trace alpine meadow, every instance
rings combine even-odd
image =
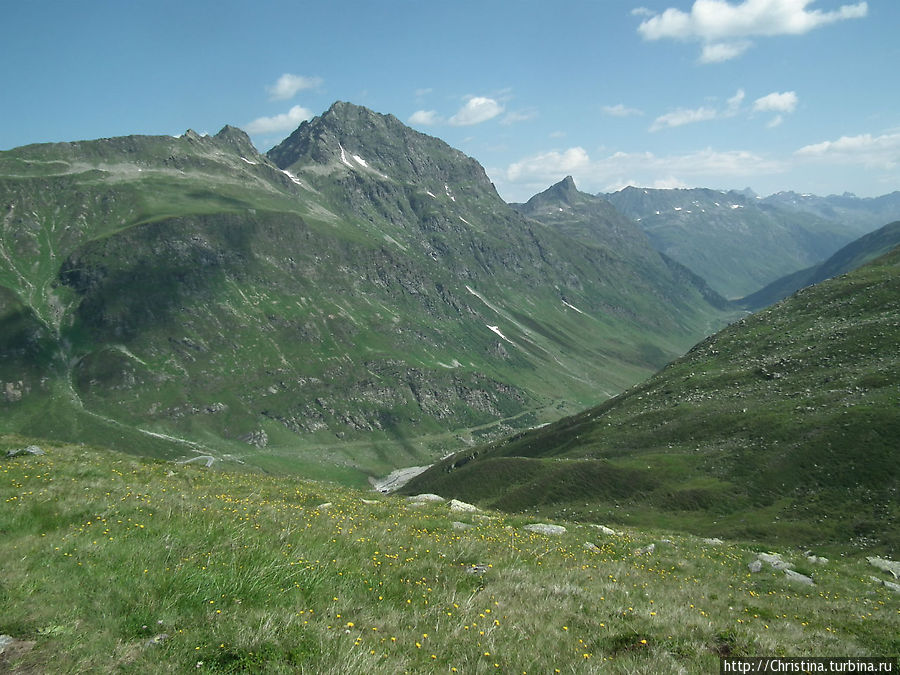
[[[900,58],[895,36],[900,7],[882,0],[661,0],[648,3],[411,3],[256,3],[26,3],[10,10],[0,64],[6,92],[0,146],[0,673],[458,674],[803,672],[896,672],[900,647],[900,120],[900,93],[883,78],[884,65]]]

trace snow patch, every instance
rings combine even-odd
[[[563,304],[581,314],[586,315],[586,313],[581,310],[573,305],[564,300],[563,299]]]
[[[486,325],[487,328],[496,334],[501,338],[511,344],[515,344],[500,331],[499,326],[494,326]]]
[[[369,169],[369,167],[366,161],[357,155],[353,154],[352,156],[354,160],[364,167]]]
[[[674,210],[677,211],[682,211],[682,207],[674,207]]]
[[[435,195],[431,192],[426,190],[426,194],[436,199],[436,195]]]
[[[730,206],[732,210],[742,208],[744,208],[743,205],[733,204],[730,205]]]
[[[347,159],[345,150],[339,142],[340,153],[341,157],[341,162],[345,165],[352,169],[356,167]]]
[[[302,185],[302,182],[294,175],[290,172],[286,170],[281,170],[284,174],[290,178],[295,184]]]
[[[459,219],[466,224],[471,226],[471,223],[462,217],[460,216],[458,216]]]
[[[250,165],[257,165],[258,163],[259,162],[252,161],[242,156],[239,158]]]

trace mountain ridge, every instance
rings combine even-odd
[[[685,284],[676,291],[645,279],[637,293],[624,278],[642,278],[631,262],[520,216],[500,199],[481,165],[443,142],[410,129],[393,117],[340,101],[264,155],[252,151],[243,132],[227,125],[216,136],[126,137],[0,153],[0,190],[7,203],[0,284],[11,291],[1,320],[20,327],[0,367],[0,378],[16,391],[5,400],[9,430],[102,443],[111,436],[128,439],[137,452],[169,456],[191,452],[354,483],[511,430],[543,423],[629,386],[687,348],[726,315]],[[59,217],[59,201],[65,201],[74,216]],[[54,355],[36,371],[34,360],[48,353]]]

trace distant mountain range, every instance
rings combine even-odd
[[[728,313],[700,279],[655,253],[637,227],[611,210],[592,215],[590,229],[576,235],[520,214],[501,200],[480,164],[441,141],[409,129],[394,117],[338,102],[262,156],[241,130],[227,126],[214,136],[128,137],[28,146],[0,153],[0,193],[4,210],[0,243],[0,382],[3,430],[109,445],[164,457],[202,455],[356,483],[403,465],[423,463],[449,450],[557,419],[617,393],[646,377],[723,323]]]
[[[630,187],[615,193],[604,195],[619,211],[639,224],[656,249],[683,264],[707,281],[717,291],[732,300],[751,294],[779,278],[819,263],[859,236],[900,218],[900,192],[875,199],[861,199],[851,196],[821,198],[782,193],[762,199],[746,191],[723,192],[705,189],[656,190]]]
[[[895,553],[900,547],[900,466],[897,461],[900,390],[900,247],[848,274],[805,289],[773,307],[744,318],[701,343],[652,378],[608,402],[545,427],[448,457],[405,486],[407,493],[430,492],[501,509],[571,517],[601,523],[626,523],[694,531],[710,536],[812,543],[855,541],[862,546],[877,545]]]

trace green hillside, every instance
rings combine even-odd
[[[639,257],[583,242],[523,217],[501,200],[479,164],[439,140],[411,130],[392,116],[338,102],[263,157],[242,131],[228,126],[215,136],[130,137],[30,146],[0,153],[0,194],[5,210],[0,235],[0,430],[79,442],[119,445],[158,457],[209,455],[225,463],[249,462],[261,467],[364,485],[369,477],[552,420],[598,402],[641,380],[720,325],[724,316],[687,278],[645,277]]]
[[[599,522],[662,526],[715,535],[797,543],[854,542],[896,552],[900,546],[900,503],[897,499],[900,381],[900,253],[898,249],[851,273],[806,289],[770,309],[748,316],[703,342],[649,380],[606,403],[546,427],[456,455],[432,467],[406,487],[407,492],[428,491],[502,509],[579,517]]]
[[[756,292],[736,301],[735,305],[745,309],[756,310],[774,303],[788,296],[799,289],[854,270],[869,261],[881,256],[900,244],[900,221],[885,226],[861,237],[838,251],[825,261],[777,280]]]
[[[0,670],[7,673],[315,673],[325,675],[417,673],[665,673],[718,671],[721,656],[791,655],[885,656],[899,651],[900,618],[890,576],[851,551],[826,561],[791,548],[778,549],[782,561],[815,585],[766,564],[755,574],[747,566],[769,555],[758,546],[684,536],[661,530],[609,533],[575,521],[557,522],[567,530],[554,535],[531,531],[536,519],[493,512],[453,512],[446,503],[417,502],[292,478],[217,471],[130,456],[84,446],[43,444],[42,455],[5,456],[29,441],[3,436],[0,440],[0,570]]]
[[[713,289],[728,298],[739,298],[755,291],[779,278],[819,262],[863,233],[856,227],[839,221],[827,220],[811,212],[764,201],[737,191],[726,192],[706,189],[645,189],[629,187],[615,193],[604,195],[617,209],[636,222],[645,232],[656,249],[684,265],[707,281]]]

